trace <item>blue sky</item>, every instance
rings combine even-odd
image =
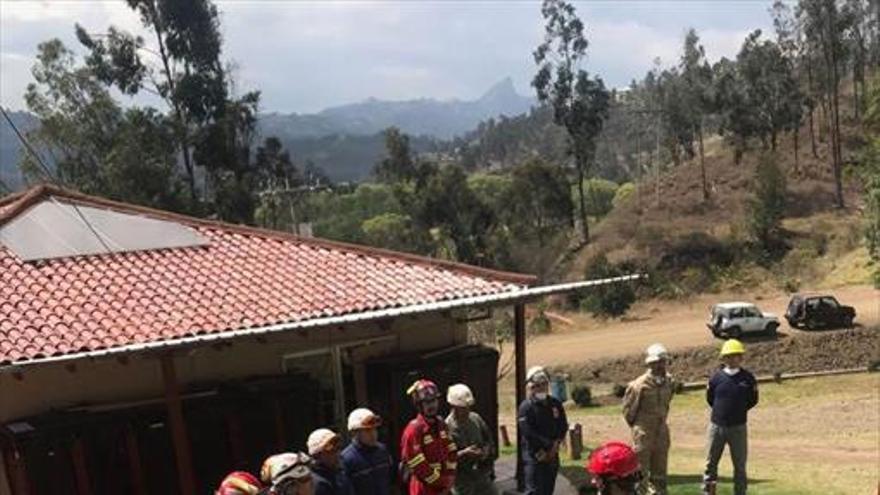
[[[312,112],[330,106],[363,100],[369,97],[398,100],[423,97],[474,99],[503,77],[511,76],[520,94],[532,94],[528,84],[534,71],[531,52],[543,37],[539,1],[329,1],[217,1],[221,11],[225,58],[234,63],[239,90],[261,89],[263,96],[262,107],[265,111]],[[675,63],[686,28],[693,27],[699,31],[710,59],[734,56],[746,34],[757,27],[769,32],[772,27],[768,12],[771,0],[691,1],[608,1],[574,2],[585,23],[590,44],[586,69],[603,77],[610,86],[621,87],[648,70],[657,56],[666,64]],[[22,94],[28,82],[38,42],[57,36],[71,47],[77,46],[72,27],[77,21],[96,33],[113,24],[132,31],[140,31],[139,19],[120,1],[20,1],[0,0],[0,103],[17,110],[23,108]]]

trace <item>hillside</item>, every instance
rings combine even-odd
[[[701,199],[699,160],[686,161],[679,167],[663,167],[659,181],[650,176],[639,182],[634,193],[593,227],[593,242],[584,248],[564,256],[556,268],[556,276],[568,279],[581,278],[590,260],[599,253],[605,253],[612,262],[627,262],[654,272],[653,288],[662,294],[672,296],[739,288],[801,290],[813,287],[830,287],[869,281],[869,259],[863,241],[861,212],[863,192],[858,181],[851,177],[845,183],[846,208],[841,210],[834,207],[834,190],[826,143],[818,142],[818,158],[811,155],[809,131],[805,126],[800,132],[801,151],[796,169],[791,138],[780,141],[776,159],[785,172],[787,183],[786,209],[784,223],[786,250],[764,261],[748,257],[745,221],[759,153],[756,149],[746,154],[739,165],[734,165],[731,149],[717,135],[706,142],[706,166],[712,194],[708,203]],[[860,132],[848,119],[845,128],[844,162],[850,162],[858,148]]]

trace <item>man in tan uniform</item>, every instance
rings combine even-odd
[[[623,412],[626,422],[632,429],[634,449],[637,453],[644,477],[641,493],[667,495],[667,464],[670,439],[667,417],[673,394],[673,380],[667,372],[668,352],[662,344],[654,344],[647,348],[645,361],[649,370],[628,385],[623,402]]]

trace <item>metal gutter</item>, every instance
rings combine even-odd
[[[557,284],[530,288],[526,287],[506,292],[391,308],[266,326],[213,333],[173,339],[163,341],[142,343],[29,360],[11,364],[0,366],[0,373],[12,373],[21,372],[29,368],[42,365],[68,363],[79,360],[112,357],[143,352],[166,351],[198,344],[207,344],[245,337],[256,337],[292,331],[359,323],[403,316],[407,316],[476,306],[499,305],[504,303],[521,302],[550,295],[616,283],[635,281],[647,277],[641,273],[603,279]]]

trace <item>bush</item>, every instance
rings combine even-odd
[[[630,197],[634,194],[636,190],[636,186],[632,183],[627,182],[621,185],[617,190],[613,198],[612,202],[613,208],[617,208],[621,205],[628,201]]]
[[[551,333],[551,321],[546,315],[542,307],[537,314],[528,322],[528,333],[535,335]]]
[[[582,407],[586,407],[591,405],[592,396],[590,387],[586,385],[579,385],[574,387],[571,394],[572,399],[578,406]]]
[[[616,283],[609,285],[604,285],[587,289],[583,293],[583,297],[581,301],[581,308],[598,316],[619,316],[624,314],[635,301],[636,295],[630,283]],[[608,278],[629,274],[630,271],[611,264],[604,255],[600,254],[589,263],[585,275],[588,280]]]
[[[767,154],[762,156],[755,171],[754,182],[754,196],[750,199],[748,207],[748,227],[751,238],[766,252],[771,252],[781,239],[781,223],[785,207],[786,189],[785,174],[777,164],[774,155]]]
[[[614,384],[612,390],[613,395],[618,398],[623,398],[626,392],[627,387],[623,385],[619,384]]]

